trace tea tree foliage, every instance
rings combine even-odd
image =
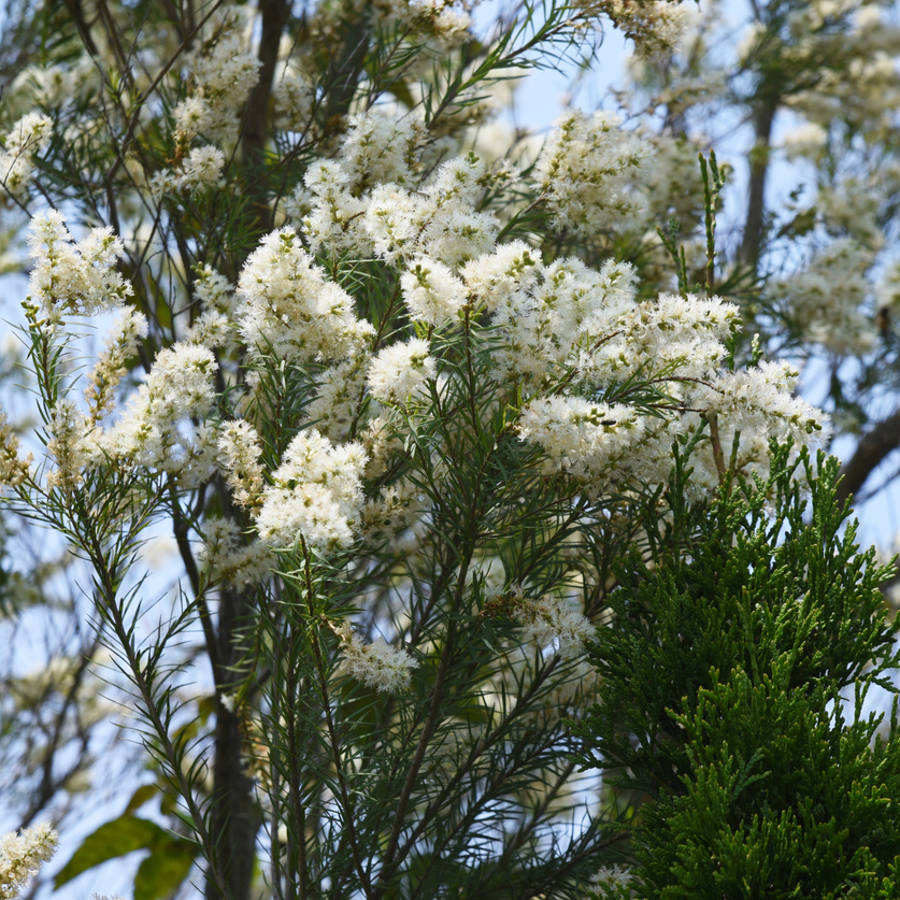
[[[716,217],[726,171],[680,128],[636,128],[611,113],[568,112],[542,141],[505,131],[496,121],[508,83],[523,69],[592,55],[606,28],[623,28],[644,61],[676,58],[691,5],[664,3],[514,4],[478,34],[465,4],[328,2],[307,6],[264,0],[257,4],[55,4],[21,13],[24,67],[11,64],[0,175],[9,207],[27,215],[28,279],[20,328],[31,418],[9,410],[0,424],[0,471],[7,511],[48,525],[83,566],[73,573],[96,647],[73,651],[92,674],[102,646],[110,692],[128,708],[127,730],[141,737],[149,774],[67,858],[55,886],[138,849],[145,853],[133,880],[136,898],[166,897],[200,883],[207,898],[583,896],[626,857],[619,812],[598,799],[598,772],[580,772],[571,729],[607,690],[585,653],[636,574],[689,553],[653,537],[669,518],[661,498],[699,510],[728,485],[761,483],[790,493],[793,460],[829,436],[824,415],[792,393],[799,372],[791,361],[768,359],[742,336],[746,280],[743,262],[730,275],[716,245]],[[843,637],[834,654],[871,637],[872,595],[819,626]],[[170,534],[172,589],[159,587],[149,549],[158,533]],[[709,531],[712,545],[735,540],[745,511]],[[835,691],[866,677],[862,648]],[[66,783],[51,778],[36,815]],[[795,447],[770,464],[770,440]],[[703,251],[699,278],[690,253],[696,235]],[[859,561],[859,582],[884,576]],[[759,548],[779,552],[774,525]]]

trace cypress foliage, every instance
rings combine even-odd
[[[805,453],[792,462],[788,448],[774,448],[771,475],[765,482],[729,478],[711,504],[686,500],[689,448],[684,448],[668,489],[658,497],[662,513],[642,522],[647,541],[620,561],[617,588],[610,594],[611,622],[600,629],[590,655],[604,681],[600,703],[580,727],[582,762],[603,767],[606,796],[627,808],[623,821],[623,861],[631,866],[628,886],[610,885],[599,896],[681,898],[900,897],[900,744],[897,733],[897,687],[889,677],[898,665],[897,624],[888,621],[878,585],[887,575],[870,550],[861,553],[855,541],[856,525],[835,499],[838,461],[820,454],[815,466]],[[894,699],[890,717],[874,711],[866,696],[876,684]]]

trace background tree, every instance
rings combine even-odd
[[[836,436],[856,437],[856,449],[847,457],[838,497],[876,493],[894,478],[889,468],[875,486],[869,477],[897,447],[896,382],[897,361],[896,316],[897,151],[896,122],[900,84],[895,63],[900,44],[896,3],[861,0],[835,3],[773,0],[743,3],[707,3],[694,28],[673,53],[639,61],[633,68],[638,94],[620,96],[629,107],[661,117],[664,129],[691,135],[748,127],[752,135],[745,163],[746,191],[729,214],[736,224],[724,232],[716,276],[717,289],[740,301],[749,332],[759,331],[770,352],[810,364],[806,390],[831,414]]]

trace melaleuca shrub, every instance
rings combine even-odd
[[[657,516],[644,518],[641,538],[616,568],[616,586],[608,596],[609,622],[600,627],[588,653],[603,684],[598,704],[577,728],[584,760],[603,768],[607,801],[632,808],[620,824],[622,862],[629,866],[626,886],[610,883],[603,896],[676,897],[777,897],[894,896],[900,853],[900,815],[894,799],[900,786],[900,750],[894,706],[888,719],[872,709],[871,687],[898,695],[892,675],[900,660],[894,641],[899,626],[888,621],[879,586],[888,572],[855,544],[855,526],[835,499],[837,461],[820,456],[815,466],[806,455],[790,463],[784,449],[775,449],[771,473],[766,479],[728,478],[712,501],[685,501],[691,454],[683,452],[667,488],[658,494]]]
[[[68,31],[90,51],[84,77],[67,61],[45,85],[77,81],[78,90],[16,93],[47,112],[10,121],[4,138],[7,194],[29,212],[30,275],[21,328],[35,405],[31,418],[0,424],[0,475],[9,507],[51,527],[90,570],[80,592],[152,762],[154,782],[83,843],[56,876],[58,886],[123,849],[108,837],[122,831],[148,851],[136,879],[158,896],[170,895],[202,865],[209,900],[228,897],[579,896],[618,859],[617,816],[593,803],[596,775],[576,772],[564,718],[578,719],[601,687],[584,654],[617,583],[628,586],[626,552],[641,521],[667,515],[658,500],[673,475],[672,443],[693,441],[692,469],[678,483],[687,504],[716,493],[728,471],[769,478],[769,438],[816,444],[828,435],[822,414],[792,394],[798,373],[790,364],[739,357],[740,310],[715,291],[714,164],[686,211],[688,232],[705,216],[704,283],[689,283],[682,252],[678,272],[648,279],[635,243],[673,209],[695,157],[687,142],[650,137],[609,115],[572,113],[521,156],[481,130],[496,110],[485,95],[518,64],[585,47],[600,15],[638,34],[658,22],[667,41],[675,4],[655,3],[640,14],[620,3],[521,5],[482,40],[464,9],[417,3],[321,3],[301,17],[283,2],[203,6],[203,15],[119,7],[119,17]],[[152,528],[171,533],[173,593],[153,595]],[[151,801],[171,830],[135,811]]]

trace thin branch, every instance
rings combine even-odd
[[[841,479],[837,487],[837,501],[842,504],[851,499],[860,489],[877,466],[892,452],[900,446],[900,409],[890,416],[875,425],[861,438],[852,456],[844,464],[841,469]]]

